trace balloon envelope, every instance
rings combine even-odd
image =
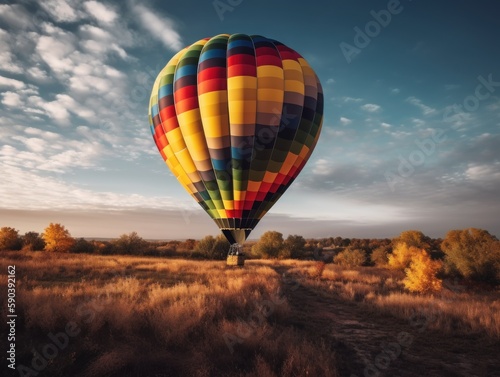
[[[280,42],[260,36],[239,34],[223,34],[196,42],[177,53],[160,72],[153,85],[149,108],[149,121],[154,140],[162,157],[176,178],[216,223],[231,243],[242,243],[257,224],[287,189],[303,168],[314,148],[320,134],[323,115],[323,95],[321,85],[315,73],[303,57]]]

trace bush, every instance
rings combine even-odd
[[[439,292],[442,287],[442,281],[436,277],[436,275],[442,267],[442,261],[433,261],[428,254],[423,250],[419,250],[421,251],[412,256],[410,266],[405,271],[406,277],[403,281],[404,285],[409,291],[421,293],[430,293]]]
[[[387,266],[388,262],[388,255],[387,247],[383,246],[377,248],[371,253],[370,258],[371,262],[376,266],[378,267],[382,267]]]
[[[194,251],[191,256],[199,254],[204,257],[210,259],[222,260],[226,258],[229,250],[230,244],[224,236],[220,235],[214,238],[214,237],[209,235],[205,237],[196,244]]]
[[[398,243],[393,250],[392,254],[389,255],[388,260],[388,265],[390,268],[403,270],[409,267],[412,257],[417,254],[422,250],[424,250],[413,246],[409,246],[405,243]]]
[[[76,253],[89,253],[89,254],[93,253],[95,249],[93,244],[83,238],[79,238],[75,243],[71,249],[71,252]]]
[[[397,237],[392,240],[393,247],[398,245],[402,243],[409,247],[414,247],[418,249],[423,249],[427,250],[430,248],[431,240],[429,237],[424,235],[421,231],[415,230],[407,230],[409,231],[404,231]]]
[[[117,239],[112,241],[113,248],[116,252],[121,254],[136,255],[143,254],[147,252],[149,248],[149,243],[141,237],[135,231],[128,234],[123,234]]]
[[[22,246],[22,242],[16,229],[9,227],[2,227],[0,230],[0,250],[21,250]]]
[[[492,283],[498,283],[500,280],[500,242],[486,230],[472,228],[461,230],[453,230],[447,233],[446,237],[441,244],[441,248],[445,255],[446,270],[450,273],[457,273],[468,279]]]
[[[281,251],[280,256],[283,258],[300,258],[304,253],[304,249],[306,244],[306,240],[302,236],[298,235],[289,235],[284,242],[283,250]]]
[[[71,236],[69,232],[63,225],[56,223],[50,223],[48,227],[44,230],[42,237],[45,242],[45,246],[44,250],[51,252],[69,252],[74,245],[75,241]]]
[[[45,246],[45,242],[44,241],[37,232],[26,232],[22,239],[23,245],[23,246],[26,250],[33,251],[40,251],[44,250]]]
[[[366,261],[366,254],[363,250],[357,249],[346,249],[338,254],[334,257],[333,262],[341,266],[350,268],[363,265]]]
[[[279,257],[284,248],[284,244],[283,237],[282,233],[275,231],[268,231],[263,234],[260,239],[252,248],[252,253],[262,258],[275,258]]]

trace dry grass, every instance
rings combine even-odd
[[[15,264],[17,275],[17,313],[19,317],[17,348],[18,364],[31,365],[33,347],[40,352],[50,341],[47,334],[63,332],[67,323],[76,322],[81,332],[70,343],[46,368],[44,374],[54,376],[146,376],[155,374],[169,376],[288,376],[295,375],[336,376],[333,353],[321,342],[317,343],[292,328],[281,324],[290,311],[287,301],[280,296],[280,277],[271,267],[273,262],[248,261],[244,269],[226,267],[224,262],[207,262],[180,260],[159,260],[155,258],[49,254],[45,253],[14,252],[0,254],[1,265]],[[6,298],[6,274],[0,275],[1,295]],[[312,358],[321,359],[321,364],[309,365]],[[2,305],[0,315],[6,319],[6,307]]]
[[[496,291],[485,293],[463,291],[465,288],[453,291],[446,288],[438,295],[419,295],[408,293],[404,290],[402,281],[404,277],[403,272],[380,268],[370,267],[361,267],[346,270],[336,265],[328,264],[322,274],[322,279],[318,281],[314,262],[302,262],[289,271],[307,279],[307,284],[338,294],[342,298],[359,302],[367,305],[367,307],[380,313],[388,314],[402,318],[409,318],[416,313],[427,318],[429,327],[446,332],[462,332],[466,334],[473,332],[483,333],[493,338],[500,338],[500,294]]]

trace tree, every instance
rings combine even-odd
[[[341,265],[341,266],[350,268],[363,265],[366,261],[366,254],[364,250],[358,249],[349,249],[349,248],[336,255],[333,259],[334,263]]]
[[[13,228],[9,227],[2,227],[0,230],[0,250],[20,250],[22,247],[22,243],[17,230]]]
[[[94,244],[88,241],[83,238],[78,238],[75,243],[71,249],[71,252],[76,253],[93,253],[95,249]]]
[[[30,251],[39,251],[43,250],[45,246],[45,242],[44,241],[37,232],[32,231],[30,232],[25,233],[22,239],[24,248]]]
[[[411,262],[412,257],[417,254],[422,250],[424,250],[413,246],[409,246],[405,243],[398,243],[394,248],[392,254],[389,255],[388,260],[388,265],[390,268],[403,270],[409,266]]]
[[[68,230],[62,225],[58,223],[50,223],[48,227],[44,231],[42,237],[45,242],[45,250],[52,252],[69,252],[75,242],[75,240],[71,236]]]
[[[150,244],[137,234],[138,233],[134,231],[127,234],[123,234],[116,240],[112,241],[113,247],[116,252],[123,254],[142,254],[146,252]]]
[[[384,246],[381,246],[377,248],[371,253],[370,259],[373,264],[378,267],[382,267],[387,265],[388,263],[388,247]]]
[[[455,272],[468,279],[487,282],[496,283],[500,281],[500,241],[485,230],[472,228],[461,230],[450,230],[441,244],[441,248],[445,255],[446,272]]]
[[[284,244],[283,237],[282,233],[275,231],[268,231],[263,234],[260,239],[252,248],[252,252],[257,255],[263,258],[277,258],[280,254],[283,249]]]
[[[397,246],[398,244],[403,243],[410,247],[415,247],[415,248],[428,250],[430,246],[431,240],[430,238],[424,235],[421,231],[415,230],[408,230],[402,232],[399,236],[393,239],[392,242],[393,246]]]
[[[420,250],[419,252],[412,256],[410,266],[405,270],[406,276],[403,282],[405,288],[413,292],[426,293],[432,293],[440,291],[442,287],[442,281],[435,276],[442,267],[442,262],[437,260],[432,260],[425,250]]]
[[[289,235],[284,242],[283,250],[280,255],[285,258],[297,258],[303,253],[306,244],[306,240],[302,236],[298,235]]]
[[[195,247],[195,251],[200,253],[207,258],[212,259],[222,260],[226,258],[229,250],[230,244],[224,236],[220,235],[214,238],[213,236],[209,235],[200,240]]]

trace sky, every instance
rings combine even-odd
[[[354,0],[312,1],[257,0],[175,1],[132,1],[23,0],[0,6],[0,226],[13,226],[21,232],[42,231],[51,222],[61,222],[76,237],[115,237],[133,231],[148,239],[200,238],[208,234],[219,234],[216,225],[183,189],[165,165],[151,137],[147,118],[149,94],[156,75],[178,50],[198,40],[224,33],[258,34],[281,41],[304,56],[316,72],[324,88],[325,108],[322,133],[313,155],[298,178],[252,233],[254,239],[269,229],[309,237],[394,237],[404,230],[417,229],[432,237],[444,237],[449,229],[483,228],[500,237],[500,52],[498,16],[500,5],[492,1],[427,2],[414,0],[368,1]]]

